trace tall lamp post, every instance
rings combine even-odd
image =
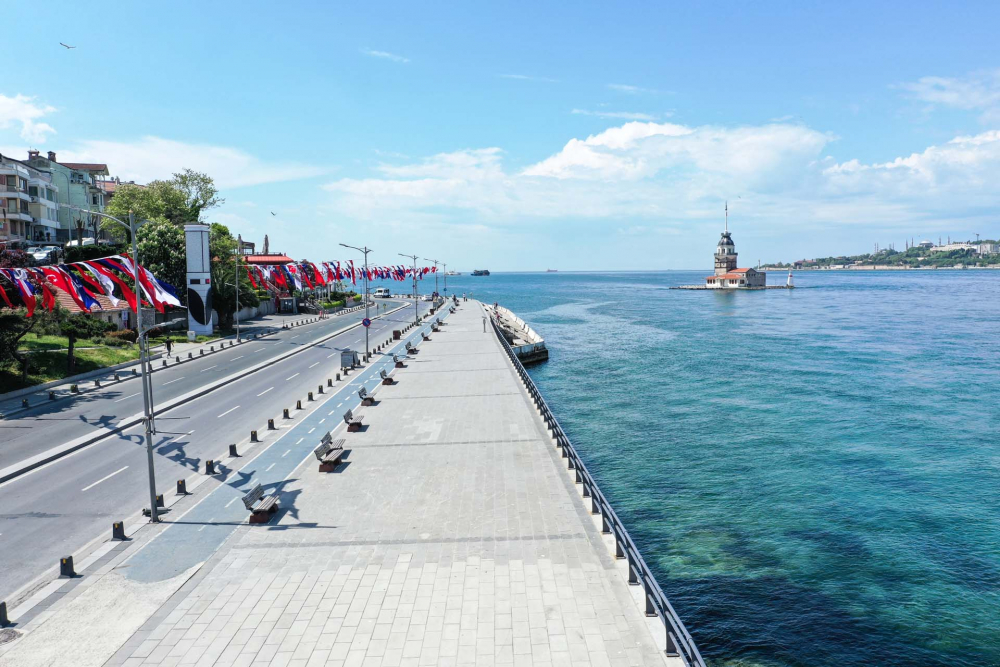
[[[442,263],[444,272],[444,276],[443,280],[444,284],[444,295],[446,299],[447,297],[447,264],[443,262]]]
[[[362,248],[340,243],[342,247],[356,250],[364,254],[365,270],[364,274],[365,284],[365,318],[369,319],[369,294],[368,265],[367,256],[372,250],[366,246]],[[365,356],[367,360],[369,357],[369,327],[364,327],[365,331],[366,352]]]
[[[239,316],[240,307],[239,292],[239,276],[241,254],[241,249],[238,249],[237,252],[235,274],[234,280],[236,293],[236,309],[235,313],[236,333],[236,342],[241,343]]]
[[[134,215],[130,210],[128,223],[105,213],[90,212],[103,218],[111,220],[127,229],[130,233],[131,238],[134,280],[136,324],[140,349],[140,363],[143,388],[145,439],[147,455],[150,501],[150,522],[159,522],[156,500],[156,491],[152,439],[153,425],[152,386],[149,367],[147,331],[143,331],[141,316],[142,289],[139,280],[139,268],[137,242],[137,230],[142,223],[136,224]],[[80,208],[61,204],[61,207],[82,211]]]
[[[417,255],[410,255],[399,253],[400,256],[412,259],[413,263],[413,293],[415,309],[415,323],[419,323],[418,308],[419,301],[418,299],[417,290],[416,261],[418,257]]]
[[[438,293],[438,279],[437,266],[440,262],[436,259],[424,258],[425,261],[433,262],[435,269],[434,274],[435,272],[435,295],[439,294]]]

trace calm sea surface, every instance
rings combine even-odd
[[[665,590],[712,665],[1000,665],[1000,271],[798,273],[795,290],[719,293],[668,290],[670,286],[704,281],[705,272],[509,274],[449,278],[449,290],[510,307],[545,337],[551,357],[530,372],[624,521]],[[772,273],[770,281],[783,284],[785,275]]]

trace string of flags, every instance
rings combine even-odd
[[[266,289],[270,291],[313,289],[337,281],[349,281],[355,286],[359,280],[390,280],[403,281],[414,278],[423,279],[424,275],[436,273],[438,268],[434,266],[425,267],[385,266],[355,266],[352,259],[343,263],[335,261],[315,263],[306,261],[273,266],[248,265],[246,269],[248,278],[255,289]]]
[[[82,312],[103,308],[96,296],[103,295],[116,307],[120,301],[116,293],[116,288],[132,309],[136,308],[136,295],[130,285],[135,285],[135,270],[138,266],[139,288],[144,302],[163,314],[167,306],[181,306],[180,301],[174,287],[159,279],[142,265],[134,265],[129,255],[115,255],[103,258],[49,266],[21,268],[0,268],[0,276],[12,284],[27,310],[27,316],[32,317],[40,299],[42,308],[52,311],[56,302],[54,290],[59,290],[69,295]],[[8,308],[14,308],[9,296],[0,280],[0,298]]]
[[[103,295],[117,308],[120,293],[134,312],[137,297],[131,286],[135,284],[135,273],[138,266],[139,284],[143,301],[163,314],[167,306],[181,306],[175,287],[159,279],[144,267],[134,264],[128,254],[42,267],[16,268],[0,268],[0,276],[12,284],[31,318],[40,298],[42,307],[50,311],[54,309],[56,301],[53,290],[60,290],[68,294],[83,313],[102,308],[96,296]],[[338,281],[350,281],[353,286],[359,281],[423,279],[425,275],[437,273],[437,267],[375,266],[355,266],[353,259],[342,263],[337,261],[315,263],[306,261],[271,266],[245,265],[247,276],[254,288],[275,292],[317,288]],[[0,299],[9,308],[15,308],[0,280]]]

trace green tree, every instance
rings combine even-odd
[[[129,184],[120,185],[106,208],[106,213],[126,222],[130,210],[135,216],[137,221],[150,220],[164,220],[178,226],[199,222],[206,211],[223,204],[225,200],[219,197],[213,179],[206,174],[189,169],[185,169],[168,180],[155,180],[144,186]],[[127,230],[112,221],[104,220],[102,227],[118,240],[129,240]]]
[[[146,223],[139,228],[137,234],[137,245],[141,264],[157,277],[174,287],[182,303],[186,303],[186,252],[185,235],[182,228],[164,219],[157,219]]]
[[[67,337],[67,375],[73,375],[75,370],[75,345],[77,341],[101,336],[115,328],[113,324],[86,314],[71,314],[66,310],[58,306],[51,314],[58,326],[59,334]]]
[[[24,307],[13,310],[8,309],[0,310],[0,365],[7,365],[16,362],[23,363],[23,359],[18,355],[18,348],[23,337],[32,331],[38,322],[36,318],[28,318]]]
[[[253,307],[259,305],[259,298],[248,279],[242,257],[237,254],[237,242],[226,226],[218,223],[211,223],[209,237],[211,261],[212,301],[214,310],[219,314],[219,324],[221,328],[230,328],[233,324],[233,315],[237,309],[236,292],[234,279],[239,279],[239,307]]]
[[[200,221],[203,213],[208,210],[222,205],[226,200],[218,197],[218,191],[212,178],[205,174],[188,169],[184,169],[181,173],[175,173],[171,182],[183,195],[186,208],[186,218],[184,222],[193,223]]]

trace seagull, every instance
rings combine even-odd
[[[68,49],[74,49],[78,47],[72,46],[70,46],[64,43],[60,42],[61,43],[59,44]]]
[[[276,214],[273,212],[271,212],[271,215],[276,217]]]

